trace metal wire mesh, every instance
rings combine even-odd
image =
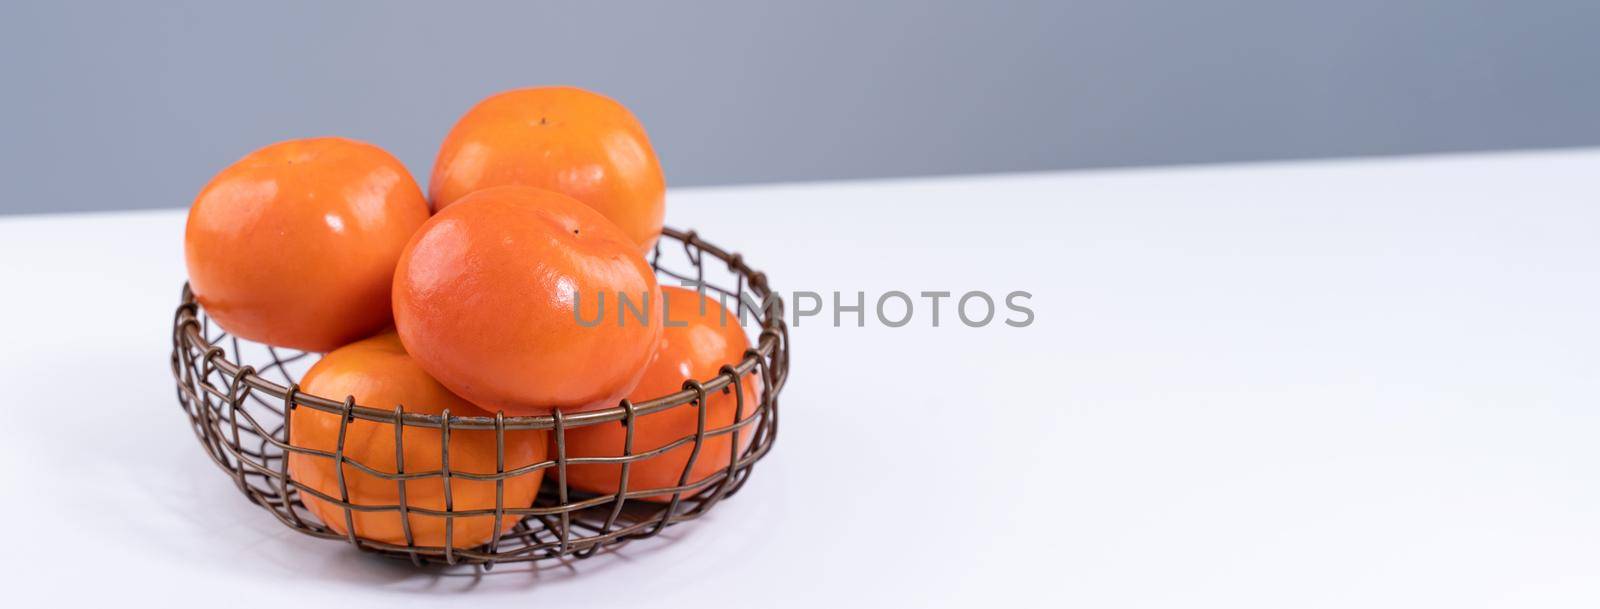
[[[694,283],[725,304],[760,333],[741,361],[727,363],[716,377],[686,381],[683,391],[636,403],[624,400],[613,409],[529,417],[429,415],[403,411],[399,406],[366,407],[347,396],[317,396],[300,391],[296,381],[317,355],[286,351],[232,337],[209,322],[186,284],[174,319],[171,363],[179,401],[205,451],[251,502],[265,509],[286,526],[315,537],[343,540],[361,549],[412,561],[486,565],[591,556],[600,549],[655,535],[668,526],[699,517],[744,485],[755,463],[771,450],[778,428],[777,400],[788,373],[788,339],[781,300],[770,290],[765,275],[748,267],[740,256],[703,241],[693,232],[666,228],[650,259],[663,285]],[[451,432],[494,433],[496,472],[452,471],[448,448],[443,449],[438,467],[408,472],[400,460],[406,429],[438,430],[442,446],[449,448]],[[671,409],[698,409],[696,428],[669,444],[649,450],[634,450],[634,431],[637,418]],[[374,467],[346,453],[345,429],[358,420],[393,427],[396,462],[392,468]],[[332,452],[290,445],[291,413],[300,407],[340,416],[338,442]],[[629,488],[629,466],[687,446],[690,454],[676,486]],[[596,425],[625,425],[625,441],[620,454],[576,457],[566,454],[569,431]],[[552,438],[550,454],[541,462],[506,468],[506,432],[547,429]],[[584,493],[568,484],[568,467],[585,464],[614,464],[622,469],[616,493]],[[289,454],[328,461],[338,473],[338,497],[290,477]],[[394,512],[405,529],[404,543],[391,543],[360,537],[351,523],[356,514]],[[351,500],[345,477],[347,470],[395,483],[399,500],[386,506]],[[727,465],[702,478],[690,479],[703,445],[726,434],[732,438]],[[456,508],[451,501],[451,484],[496,484],[493,509]],[[504,531],[480,546],[465,547],[454,539],[457,520],[494,518],[492,531]],[[542,471],[542,484],[532,505],[507,505],[503,495],[507,481]],[[730,392],[738,402],[731,425],[709,425],[703,404],[716,392]],[[444,543],[421,546],[413,536],[410,523],[418,516],[444,520]],[[428,481],[443,482],[443,509],[425,507],[407,499],[406,489]],[[342,532],[315,518],[303,500],[309,496],[343,511]],[[744,383],[759,383],[754,403],[747,403]],[[707,255],[725,264],[708,264]]]

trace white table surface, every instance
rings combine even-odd
[[[4,585],[9,598],[107,603],[162,599],[174,606],[415,606],[471,596],[474,607],[729,606],[1387,607],[1593,607],[1600,602],[1600,151],[1555,152],[684,190],[671,193],[668,220],[742,252],[783,291],[1030,290],[1038,319],[1031,328],[964,328],[945,310],[941,326],[833,328],[813,317],[792,330],[794,357],[780,440],[743,491],[703,520],[670,529],[665,538],[566,566],[425,572],[292,532],[246,501],[201,452],[176,404],[168,372],[169,323],[182,281],[182,210],[0,219],[0,285],[6,290],[0,375],[7,407],[0,429]]]

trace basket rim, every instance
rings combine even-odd
[[[489,416],[436,415],[402,412],[400,408],[380,409],[356,404],[351,396],[336,400],[302,391],[296,382],[287,387],[259,375],[255,368],[228,360],[225,349],[202,336],[198,313],[201,309],[187,281],[183,284],[182,299],[175,321],[179,351],[186,357],[197,357],[227,376],[235,377],[248,388],[282,400],[288,408],[303,406],[356,419],[416,427],[473,430],[535,430],[571,428],[625,420],[633,416],[642,416],[703,399],[704,395],[744,381],[738,380],[754,371],[771,377],[771,391],[778,392],[786,379],[786,365],[768,366],[786,339],[782,299],[768,288],[765,274],[748,266],[740,255],[701,240],[695,230],[681,230],[664,226],[661,233],[681,242],[690,258],[699,263],[697,251],[725,261],[730,271],[741,276],[746,286],[764,302],[759,313],[761,332],[755,346],[747,349],[738,364],[725,364],[717,376],[704,380],[688,380],[681,391],[635,403],[625,399],[613,407],[565,413],[558,409],[547,415],[527,415],[507,416],[501,411]],[[661,245],[658,239],[654,255],[659,258]],[[175,356],[173,363],[175,369],[179,363]]]

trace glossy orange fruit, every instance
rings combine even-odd
[[[514,415],[547,414],[558,408],[568,412],[614,406],[638,382],[661,334],[660,294],[653,271],[628,237],[598,212],[563,194],[529,187],[507,186],[480,190],[441,210],[418,231],[400,258],[394,282],[394,319],[405,347],[427,371],[455,393],[487,409]],[[632,308],[619,305],[620,293]]]
[[[492,186],[525,185],[557,191],[584,202],[618,225],[644,252],[650,249],[658,238],[663,222],[665,188],[661,167],[643,127],[627,108],[606,96],[574,87],[542,87],[512,90],[489,97],[470,109],[454,126],[443,143],[430,180],[430,197],[436,210],[443,209],[473,191]]]
[[[317,138],[283,142],[257,150],[217,174],[198,196],[190,210],[185,233],[185,254],[192,291],[211,319],[240,338],[302,350],[324,352],[379,331],[390,323],[390,289],[394,266],[405,243],[430,214],[419,187],[401,163],[377,146],[341,138]]]
[[[684,288],[662,287],[668,320],[677,325],[666,325],[661,341],[641,381],[628,398],[640,402],[678,392],[689,379],[705,381],[718,375],[722,366],[739,364],[750,344],[734,313],[721,306],[717,300]],[[637,418],[633,450],[637,455],[696,434],[698,413],[694,407],[680,406]],[[630,465],[628,484],[629,491],[677,487],[693,448],[689,443]],[[567,457],[606,457],[623,455],[626,427],[617,422],[566,429]],[[734,442],[731,433],[705,438],[686,483],[696,483],[728,467]],[[621,465],[568,465],[568,483],[574,487],[596,493],[615,493],[620,483]],[[707,396],[706,429],[711,430],[733,424],[740,401],[730,387]],[[749,418],[758,409],[759,381],[754,372],[742,378],[743,417]],[[754,435],[754,424],[740,428],[738,450],[747,448]],[[643,497],[653,501],[669,501],[670,493]],[[683,496],[711,488],[709,484]]]
[[[342,347],[326,355],[302,377],[302,391],[334,400],[353,395],[358,405],[384,409],[400,405],[408,412],[438,415],[448,409],[452,416],[489,416],[485,412],[447,391],[408,357],[395,333],[386,333]],[[393,424],[354,419],[345,430],[344,457],[379,472],[397,474],[395,429]],[[457,430],[450,432],[449,465],[453,473],[493,474],[497,472],[496,436],[493,430]],[[338,448],[340,416],[300,405],[291,412],[290,445],[332,453]],[[403,463],[406,473],[439,472],[442,468],[441,430],[409,426],[403,428]],[[350,504],[369,506],[400,506],[399,481],[380,478],[347,463],[343,469]],[[335,499],[341,497],[333,458],[293,452],[287,461],[291,479]],[[405,531],[398,511],[350,511],[357,537],[397,545],[406,545]],[[504,431],[506,471],[544,461],[548,434],[541,430]],[[492,510],[496,504],[496,484],[490,480],[450,479],[451,510]],[[455,517],[448,545],[467,549],[486,543],[495,535],[493,515]],[[444,482],[440,477],[423,477],[405,482],[405,506],[445,511]],[[412,512],[406,516],[415,546],[446,546],[446,517]],[[532,505],[544,472],[540,470],[505,480],[502,506],[523,509]],[[343,508],[304,491],[300,494],[307,508],[328,527],[341,534],[348,532]],[[504,515],[501,531],[509,530],[521,516]]]

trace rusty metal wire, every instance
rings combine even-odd
[[[664,286],[693,281],[751,323],[760,333],[741,361],[727,363],[714,378],[691,380],[677,393],[602,410],[544,416],[458,416],[409,413],[394,405],[358,405],[350,396],[317,396],[300,391],[296,380],[318,355],[285,351],[240,340],[213,326],[186,285],[174,319],[171,363],[179,402],[204,450],[245,496],[288,527],[311,536],[342,540],[364,550],[421,563],[480,565],[589,557],[599,550],[657,534],[670,525],[697,518],[744,485],[755,463],[771,450],[778,428],[777,400],[788,376],[789,346],[782,301],[771,291],[764,274],[747,266],[740,256],[703,241],[693,232],[666,228],[650,259]],[[442,451],[440,468],[407,472],[399,462],[404,428],[438,429],[447,448],[452,430],[493,430],[499,469],[494,473],[451,471],[448,449]],[[346,456],[343,428],[360,419],[394,427],[397,467],[392,473]],[[646,414],[684,408],[700,410],[695,431],[657,449],[634,452],[633,423]],[[332,453],[290,445],[289,413],[299,407],[341,416],[339,443]],[[629,488],[629,466],[682,446],[692,447],[677,487]],[[569,429],[619,423],[628,426],[622,455],[567,457],[565,437]],[[550,430],[553,448],[545,461],[506,470],[505,431]],[[287,456],[292,453],[331,460],[338,475],[339,497],[320,492],[290,477]],[[620,489],[601,496],[568,487],[567,471],[569,464],[620,464]],[[350,502],[344,474],[348,468],[378,479],[395,481],[399,498],[394,506]],[[352,514],[360,512],[395,512],[406,532],[404,545],[357,537]],[[493,515],[496,532],[502,523],[516,521],[506,532],[475,548],[456,547],[451,538],[455,519]],[[450,480],[494,481],[497,487],[494,509],[457,509],[451,505]],[[702,443],[724,434],[733,437],[727,466],[701,480],[689,480]],[[507,506],[500,495],[506,480],[543,470],[543,483],[532,506]],[[709,427],[703,405],[707,395],[721,390],[738,396],[739,407],[731,425]],[[444,510],[407,504],[406,484],[429,479],[444,482]],[[409,514],[445,519],[445,544],[435,546],[418,545],[412,537]],[[309,495],[344,511],[343,533],[315,519],[302,500]],[[759,382],[756,404],[746,404],[741,384]],[[707,254],[725,265],[707,265]],[[640,500],[668,496],[668,502]]]

